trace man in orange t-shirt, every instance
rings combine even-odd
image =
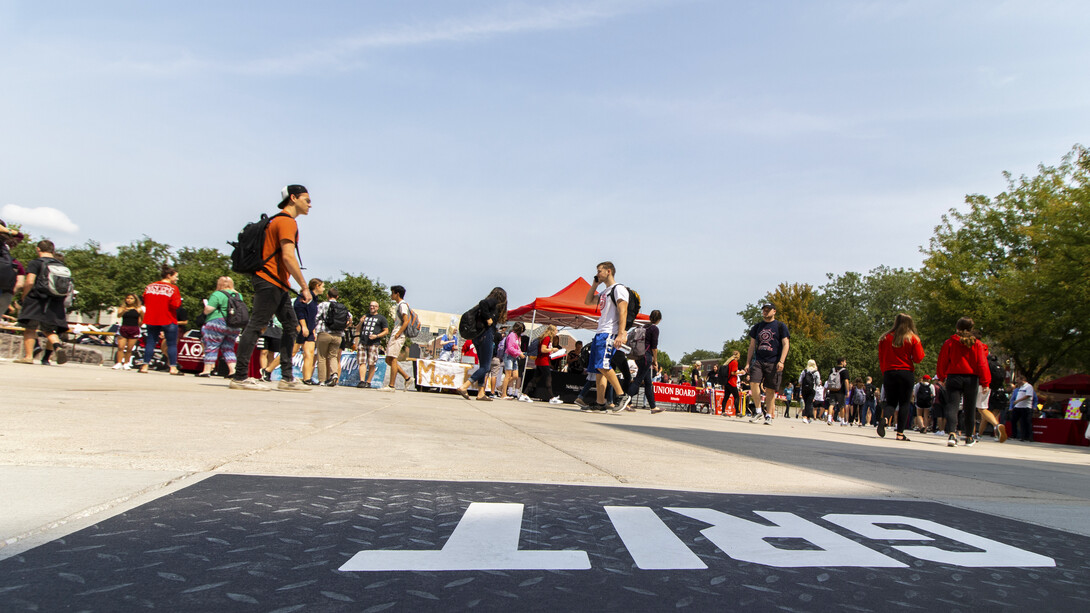
[[[309,214],[311,200],[306,188],[301,185],[288,185],[281,190],[280,213],[272,217],[267,226],[263,246],[263,258],[267,259],[264,267],[252,276],[254,298],[249,321],[239,339],[235,376],[228,385],[232,389],[269,391],[258,379],[248,377],[250,358],[262,329],[275,315],[284,330],[280,348],[281,378],[278,389],[286,391],[309,391],[310,388],[293,379],[291,358],[294,352],[293,342],[298,321],[290,299],[290,280],[294,279],[301,289],[299,293],[306,301],[311,298],[296,255],[298,239],[297,216]]]

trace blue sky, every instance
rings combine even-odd
[[[307,184],[316,208],[301,223],[301,246],[308,276],[335,277],[343,270],[406,286],[415,307],[461,313],[496,284],[507,288],[513,305],[556,291],[606,258],[618,264],[618,279],[642,292],[644,308],[664,311],[662,347],[676,358],[694,348],[717,348],[746,329],[735,313],[782,281],[822,284],[827,272],[865,271],[879,265],[915,267],[940,215],[970,193],[996,194],[1004,188],[1003,171],[1032,174],[1039,163],[1054,164],[1076,143],[1090,143],[1090,45],[1085,34],[1090,4],[1071,2],[859,2],[599,1],[197,2],[0,2],[0,75],[6,86],[0,104],[5,146],[0,149],[0,207],[64,246],[94,239],[109,247],[147,235],[174,246],[223,246],[247,220],[274,208],[281,185]]]

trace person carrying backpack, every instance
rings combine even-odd
[[[294,279],[300,288],[299,294],[305,301],[311,298],[297,257],[298,233],[297,216],[309,214],[312,202],[307,189],[301,185],[294,184],[282,188],[278,214],[262,220],[266,223],[263,231],[258,234],[260,245],[260,262],[257,268],[247,267],[254,289],[253,307],[249,321],[240,336],[235,377],[231,379],[229,389],[269,391],[259,379],[248,377],[249,363],[261,332],[274,315],[279,320],[285,333],[282,338],[280,355],[281,379],[276,388],[283,391],[309,391],[309,387],[294,379],[292,365],[294,346],[292,333],[299,324],[288,293],[292,291],[290,282]]]
[[[814,402],[818,388],[822,387],[821,376],[814,359],[809,359],[805,368],[800,375],[797,384],[803,403],[803,422],[809,424],[814,418]]]
[[[248,322],[248,312],[239,312],[246,309],[241,295],[234,288],[233,278],[223,275],[217,282],[217,288],[204,302],[205,322],[201,329],[201,338],[204,350],[203,369],[198,377],[210,377],[221,354],[226,364],[229,378],[234,375],[237,359],[235,349],[241,328]],[[238,319],[243,315],[247,316],[245,320]]]
[[[398,363],[407,338],[414,338],[419,331],[420,327],[419,320],[404,299],[406,289],[400,285],[395,285],[390,288],[390,298],[395,304],[395,310],[393,319],[394,325],[387,344],[385,360],[389,374],[389,385],[379,389],[384,392],[396,392],[396,379],[399,374],[404,378],[406,390],[411,379],[409,375]]]
[[[880,339],[878,348],[880,369],[883,373],[883,385],[885,396],[885,403],[879,401],[876,413],[878,437],[885,437],[885,420],[883,415],[884,405],[892,406],[897,416],[897,441],[909,441],[904,432],[910,425],[915,413],[912,407],[914,368],[925,356],[923,348],[912,317],[904,313],[899,313],[896,317],[892,328]]]
[[[496,346],[494,337],[498,326],[506,322],[507,306],[507,294],[503,288],[495,287],[486,298],[462,315],[459,325],[459,333],[465,338],[471,338],[478,357],[478,367],[463,383],[456,391],[465,399],[469,400],[468,389],[473,385],[477,385],[477,401],[492,401],[487,394],[486,380],[490,375],[493,356]]]
[[[335,287],[329,287],[326,291],[328,299],[318,305],[316,321],[316,355],[320,384],[326,386],[337,386],[340,376],[340,364],[341,346],[345,330],[352,324],[352,316],[347,307],[338,301],[340,291]]]
[[[59,334],[67,331],[65,300],[72,286],[71,273],[54,254],[55,247],[52,241],[42,240],[36,246],[38,258],[28,263],[20,301],[22,306],[18,322],[23,329],[24,357],[14,360],[14,363],[33,364],[33,352],[39,330],[46,335],[47,341],[44,349],[46,353],[53,351],[58,364],[65,364],[68,356],[62,348]],[[48,362],[43,354],[43,364]]]
[[[635,396],[642,384],[644,390],[645,401],[653,415],[664,410],[657,407],[654,395],[652,377],[654,370],[658,368],[657,357],[660,331],[658,325],[662,318],[661,312],[656,309],[649,314],[650,323],[642,328],[633,328],[627,340],[632,350],[632,355],[637,365],[637,373],[629,387],[628,392],[629,396]]]

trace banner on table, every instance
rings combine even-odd
[[[696,404],[697,400],[697,396],[702,390],[692,386],[687,385],[660,383],[653,383],[654,394],[656,402],[664,402],[676,404]]]
[[[459,388],[465,381],[469,374],[478,368],[474,365],[456,362],[424,360],[418,360],[414,362],[415,368],[415,383],[418,388],[433,388],[452,389]]]

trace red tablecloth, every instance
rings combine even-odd
[[[1033,436],[1033,441],[1037,442],[1083,446],[1090,446],[1090,442],[1084,436],[1087,426],[1087,421],[1049,418],[1036,418],[1032,420]]]

